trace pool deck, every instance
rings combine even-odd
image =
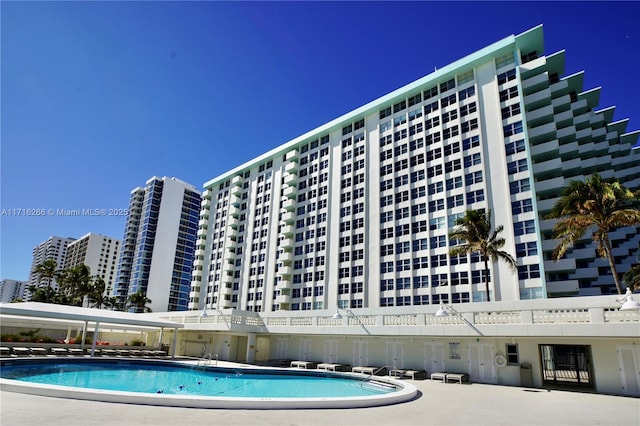
[[[451,384],[427,380],[405,380],[417,386],[421,393],[420,397],[406,403],[382,407],[347,409],[249,410],[201,409],[147,406],[53,398],[6,392],[0,392],[0,422],[1,426],[47,425],[82,426],[99,425],[178,425],[182,424],[253,425],[380,425],[388,426],[407,425],[597,425],[640,426],[640,398],[634,398],[586,393],[478,384]],[[220,362],[219,366],[238,366],[238,364]]]

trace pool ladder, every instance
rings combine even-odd
[[[218,354],[215,354],[209,353],[205,355],[199,360],[198,361],[197,365],[198,367],[202,366],[203,368],[208,365],[210,365],[213,360],[214,356],[215,358],[215,364],[217,367],[219,358]]]

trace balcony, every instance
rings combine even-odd
[[[293,256],[291,252],[281,252],[278,257],[278,260],[283,262],[284,263],[289,263],[293,261]]]
[[[288,161],[293,161],[297,162],[298,160],[298,156],[299,154],[297,149],[296,149],[289,151],[286,155],[285,160]]]
[[[284,170],[285,170],[285,172],[291,175],[297,174],[298,172],[298,163],[296,162],[291,162],[287,163]]]
[[[281,266],[277,271],[277,275],[285,277],[286,276],[290,276],[292,273],[292,268],[289,266]]]
[[[282,196],[288,198],[295,199],[296,197],[296,189],[293,187],[286,187],[282,192]]]
[[[294,199],[285,199],[282,203],[282,209],[287,211],[291,211],[295,210],[296,206],[296,203]]]
[[[295,220],[295,215],[291,212],[285,212],[287,213],[283,213],[281,217],[281,221],[286,224],[290,224],[294,222]]]
[[[297,176],[294,174],[290,173],[286,173],[284,177],[283,183],[289,186],[296,186],[297,182]],[[292,164],[296,164],[294,163],[289,163]]]

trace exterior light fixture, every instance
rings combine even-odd
[[[634,301],[630,288],[627,288],[626,292],[623,299],[619,299],[618,302],[622,303],[622,306],[618,309],[621,311],[640,311],[640,302]],[[625,300],[623,304],[622,300]]]
[[[206,306],[205,306],[202,311],[200,315],[201,318],[207,318],[208,316],[208,314],[206,310]]]
[[[460,313],[454,309],[451,305],[445,305],[441,303],[440,307],[433,316],[438,317],[447,317],[451,315],[460,319],[469,327],[475,331],[480,337],[485,335],[479,330],[471,323]]]

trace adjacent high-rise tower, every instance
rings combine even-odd
[[[201,199],[199,192],[191,185],[174,178],[162,177],[153,177],[147,181],[144,188],[137,188],[132,191],[118,269],[118,274],[113,294],[123,307],[126,303],[128,296],[141,290],[152,302],[148,305],[154,312],[186,310],[188,306],[190,283]]]

